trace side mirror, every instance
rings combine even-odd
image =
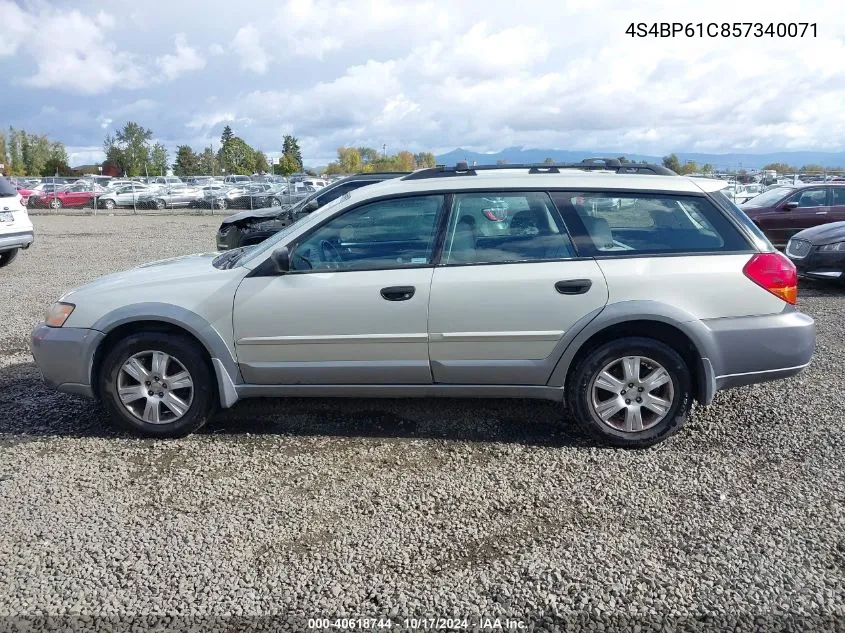
[[[304,206],[303,211],[307,213],[311,213],[319,208],[319,203],[315,200],[313,200],[309,202]]]
[[[780,210],[786,211],[790,211],[798,207],[800,203],[793,201],[791,201],[782,206]]]
[[[289,272],[290,268],[290,252],[288,247],[280,247],[271,253],[271,259],[277,272],[281,274]]]

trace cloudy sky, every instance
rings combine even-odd
[[[845,15],[841,0],[805,2],[679,2],[586,0],[535,2],[488,0],[253,0],[242,2],[208,0],[0,1],[0,125],[22,127],[63,141],[72,152],[72,164],[100,160],[103,135],[129,119],[153,129],[156,138],[172,148],[183,142],[200,148],[216,141],[226,123],[250,143],[274,155],[285,132],[299,136],[307,164],[326,163],[341,144],[443,152],[457,147],[493,152],[509,146],[617,151],[660,154],[672,151],[728,152],[812,149],[845,151]],[[818,22],[816,38],[632,38],[624,33],[630,22]]]

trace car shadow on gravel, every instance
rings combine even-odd
[[[829,281],[800,278],[798,288],[799,306],[800,304],[800,299],[806,297],[845,297],[845,284],[835,281]]]
[[[597,446],[594,442],[580,431],[558,403],[543,401],[522,400],[414,399],[371,399],[263,398],[240,401],[231,409],[218,412],[197,435],[284,435],[456,440],[480,442],[498,442],[548,446]],[[0,446],[51,436],[84,437],[129,437],[111,428],[105,409],[91,400],[57,392],[44,383],[33,362],[21,362],[0,367]]]

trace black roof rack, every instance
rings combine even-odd
[[[410,180],[464,176],[476,176],[479,171],[510,170],[526,169],[529,174],[540,174],[559,173],[564,169],[591,171],[611,171],[622,174],[678,175],[673,171],[660,165],[640,163],[623,163],[615,158],[589,158],[577,163],[504,164],[473,166],[468,166],[466,162],[459,162],[453,167],[440,166],[416,171],[404,177],[403,180]]]

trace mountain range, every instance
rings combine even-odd
[[[480,153],[460,148],[436,156],[438,164],[453,165],[460,161],[466,161],[470,166],[474,162],[479,165],[492,164],[502,161],[514,164],[542,163],[547,157],[557,162],[578,162],[585,158],[624,156],[630,160],[661,164],[662,160],[660,156],[623,152],[595,152],[583,150],[538,149],[518,147],[509,147],[495,153]],[[762,154],[735,153],[717,154],[682,152],[675,152],[681,162],[694,161],[699,165],[710,163],[716,170],[759,169],[769,163],[784,163],[799,168],[804,165],[821,165],[825,167],[845,167],[845,152],[796,151],[792,152],[774,152]]]

